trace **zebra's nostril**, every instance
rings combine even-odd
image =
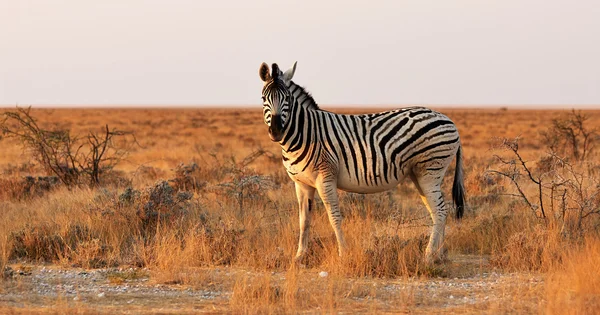
[[[269,127],[268,131],[269,133],[269,135],[272,141],[280,141],[282,137],[282,133],[281,133],[280,129]]]

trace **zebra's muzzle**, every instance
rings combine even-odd
[[[283,137],[283,124],[280,115],[273,115],[271,121],[271,123],[268,130],[269,130],[269,135],[272,141],[275,142],[280,142]]]

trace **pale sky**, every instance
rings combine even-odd
[[[306,87],[321,105],[535,105],[600,105],[600,2],[596,0],[526,0],[350,1],[305,0],[295,1],[242,0],[191,1],[121,0],[0,0],[0,104],[9,106],[37,104],[96,105],[259,105],[262,83],[257,75],[261,62],[277,63],[285,70],[298,60],[295,82]]]

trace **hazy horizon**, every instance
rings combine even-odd
[[[440,107],[501,107],[600,108],[600,4],[590,0],[570,1],[465,0],[453,1],[338,1],[324,2],[312,0],[297,2],[231,0],[218,2],[183,0],[169,2],[133,0],[95,2],[70,0],[0,1],[0,106],[31,105],[157,107],[237,107],[260,106],[261,81],[258,76],[259,64],[276,62],[285,69],[298,60],[295,82],[306,87],[323,107],[375,107],[417,105]]]
[[[351,105],[335,104],[319,104],[320,108],[326,110],[355,110],[360,109],[385,110],[397,108],[417,106],[423,106],[434,109],[445,110],[502,110],[506,109],[515,110],[564,110],[568,111],[573,110],[600,110],[600,105],[592,104],[587,105],[567,104],[556,104],[552,105],[536,104],[510,104],[506,105],[498,104],[471,104],[467,105],[453,104],[355,104]],[[45,109],[152,109],[164,110],[175,109],[204,109],[208,110],[215,109],[221,109],[232,110],[239,109],[243,110],[252,109],[261,109],[261,104],[253,104],[249,105],[237,104],[223,104],[219,105],[203,104],[20,104],[6,105],[0,104],[0,109],[22,108]]]

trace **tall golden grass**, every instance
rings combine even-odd
[[[564,249],[562,261],[554,265],[550,270],[545,287],[546,291],[545,295],[547,303],[544,310],[549,314],[589,314],[598,313],[600,308],[600,239],[596,236],[587,239],[582,243],[570,248]]]

